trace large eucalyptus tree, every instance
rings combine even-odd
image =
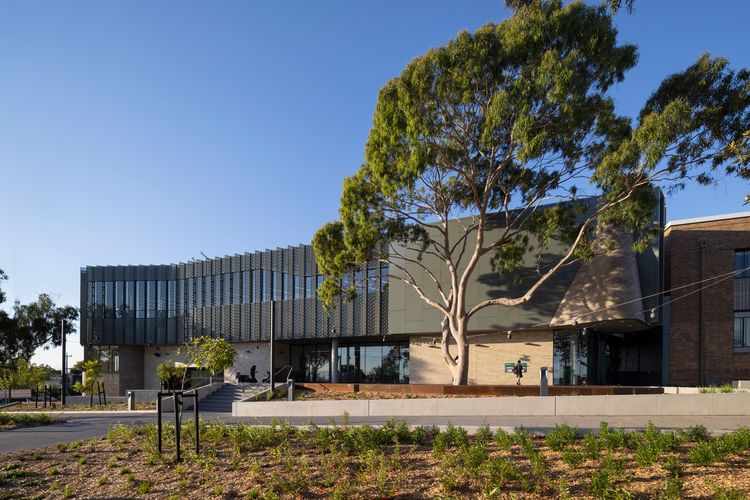
[[[467,328],[470,317],[486,307],[522,305],[566,264],[594,255],[594,226],[620,227],[641,235],[635,242],[636,250],[650,237],[649,223],[655,204],[653,186],[679,187],[688,181],[711,182],[717,172],[747,170],[747,141],[742,137],[750,128],[750,76],[746,70],[732,71],[726,60],[703,55],[683,72],[668,76],[645,103],[636,121],[617,114],[610,90],[638,60],[636,46],[619,43],[609,9],[577,2],[564,5],[559,1],[512,1],[513,16],[499,24],[489,24],[472,33],[460,32],[455,39],[418,57],[380,90],[362,167],[344,182],[339,221],[326,224],[313,237],[317,261],[326,278],[318,293],[329,305],[342,291],[342,275],[373,258],[389,263],[390,279],[399,279],[442,315],[442,356],[456,384],[467,384],[468,362]],[[535,279],[522,293],[468,303],[467,290],[480,258],[489,255],[498,274],[513,273],[530,252],[540,256],[553,238],[564,242],[565,249],[554,262],[537,261]],[[598,197],[593,209],[575,213],[577,199],[584,195]],[[488,233],[488,220],[496,213],[501,214],[502,230]],[[431,283],[422,287],[410,269],[420,269]],[[541,204],[568,200],[554,209],[539,210]],[[442,270],[424,264],[425,255],[441,263]],[[449,229],[460,218],[462,230]],[[449,352],[452,337],[458,353]]]

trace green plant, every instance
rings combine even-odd
[[[57,450],[62,453],[66,452],[68,448],[68,444],[66,443],[58,443],[56,446]]]
[[[493,435],[488,425],[484,425],[480,426],[477,430],[475,434],[475,440],[479,442],[488,443],[492,440]]]
[[[582,451],[574,449],[570,449],[563,451],[561,457],[563,462],[575,469],[585,462],[586,457]]]
[[[683,435],[685,439],[691,442],[699,442],[708,441],[711,437],[711,433],[705,426],[701,425],[697,425],[689,428],[685,430],[678,431]]]
[[[655,462],[659,455],[658,451],[650,441],[640,441],[637,446],[634,455],[635,460],[637,464],[643,467],[647,467],[652,465]]]
[[[688,459],[693,463],[705,466],[710,465],[719,460],[723,455],[716,441],[706,441],[698,443],[689,449],[687,453]]]
[[[723,487],[719,486],[714,491],[714,500],[741,500],[746,498],[744,494],[737,490],[730,488]]]
[[[63,494],[63,498],[70,498],[74,497],[74,492],[73,488],[69,485],[65,485],[62,492]]]
[[[143,494],[147,494],[150,490],[153,484],[149,481],[139,481],[137,484],[136,489],[139,493]]]
[[[670,476],[666,479],[663,491],[663,498],[671,500],[675,500],[683,498],[683,482],[682,478]]]
[[[82,456],[78,459],[78,463],[81,465],[86,465],[87,463],[87,458]]]
[[[465,446],[469,444],[468,434],[464,428],[456,427],[449,423],[445,431],[439,433],[433,437],[433,451],[438,454],[444,452],[447,448]]]
[[[505,450],[510,450],[513,443],[513,439],[511,435],[501,428],[498,428],[495,434],[495,441],[499,448]]]
[[[98,486],[102,486],[108,483],[108,479],[107,476],[100,476],[97,481]]]
[[[608,472],[603,470],[597,470],[592,473],[590,483],[590,491],[593,496],[597,498],[606,498],[611,497],[615,490],[611,482],[611,479]]]
[[[549,431],[545,437],[545,442],[549,448],[555,451],[561,451],[571,444],[573,444],[578,437],[578,428],[572,428],[565,424],[559,425],[558,423],[553,430]]]
[[[47,473],[48,476],[55,476],[59,474],[59,470],[57,466],[54,466],[50,468]]]

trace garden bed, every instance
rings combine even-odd
[[[88,404],[67,404],[63,407],[60,403],[48,404],[46,408],[40,402],[36,407],[34,402],[26,402],[6,409],[6,412],[76,412],[95,411],[127,411],[127,403],[119,402],[112,402],[105,405],[99,405],[96,401],[92,406]],[[153,402],[145,402],[141,403],[136,403],[136,410],[155,410],[157,405]]]
[[[157,454],[155,426],[113,426],[107,438],[0,455],[0,498],[20,497],[53,498],[89,497],[220,498],[386,498],[483,497],[566,498],[619,497],[674,498],[696,497],[745,498],[750,492],[750,430],[744,429],[715,440],[701,426],[684,431],[662,432],[651,427],[645,432],[613,431],[603,424],[598,435],[580,436],[575,429],[560,426],[541,439],[521,429],[513,434],[481,428],[473,437],[453,426],[442,432],[430,427],[410,429],[404,424],[390,423],[382,427],[354,426],[294,428],[287,425],[266,427],[202,422],[202,453],[197,457],[191,452],[193,423],[187,422],[183,430],[184,462],[173,463],[173,428],[166,431],[165,456]]]

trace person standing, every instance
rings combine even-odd
[[[523,376],[523,366],[521,360],[519,359],[513,369],[513,372],[516,376],[517,380],[516,385],[521,385],[521,379]]]

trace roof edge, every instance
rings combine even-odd
[[[666,224],[664,229],[666,230],[673,226],[709,222],[742,218],[750,218],[750,212],[736,212],[738,213],[722,214],[723,215],[708,216],[670,221]]]

